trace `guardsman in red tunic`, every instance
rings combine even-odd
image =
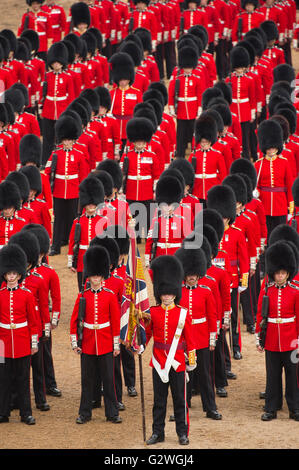
[[[99,23],[98,10],[86,4],[88,2],[75,2],[70,8],[67,20],[65,34],[73,33],[79,37],[91,26],[99,28]]]
[[[43,11],[41,6],[44,0],[25,0],[31,9],[22,16],[21,24],[18,30],[18,36],[20,36],[24,30],[29,29],[34,30],[38,33],[40,42],[40,46],[38,52],[38,56],[44,60],[46,59],[48,50],[49,42],[53,37],[52,23],[50,15],[47,12]]]
[[[63,69],[68,67],[68,50],[63,42],[55,43],[55,44],[50,49],[47,58],[47,63],[51,70],[46,74],[43,90],[43,96],[41,100],[43,111],[42,109],[43,127],[43,153],[42,162],[45,166],[55,144],[55,133],[54,128],[56,122],[67,107],[72,102],[75,97],[73,82],[70,75]]]
[[[56,129],[57,141],[62,146],[52,153],[46,167],[45,172],[50,181],[53,181],[54,220],[52,248],[49,255],[60,254],[61,243],[69,239],[70,230],[78,210],[79,185],[88,174],[89,170],[88,165],[82,153],[73,147],[76,140],[79,136],[81,131],[78,126],[78,122],[73,118],[69,116],[62,116],[58,121],[55,128]],[[57,164],[54,165],[55,159],[54,155],[57,156]]]
[[[284,45],[286,41],[289,37],[288,30],[287,26],[289,21],[285,10],[278,3],[273,0],[266,0],[264,4],[260,6],[259,11],[264,17],[263,21],[267,21],[270,20],[274,22],[278,28],[279,32],[279,44],[280,46]]]
[[[182,13],[181,24],[179,25],[180,31],[186,34],[191,27],[197,25],[201,25],[207,28],[208,26],[208,16],[206,12],[197,7],[199,6],[200,2],[199,0],[187,0],[184,5],[184,9]]]
[[[84,256],[84,273],[91,286],[83,291],[78,295],[71,318],[70,325],[71,344],[74,352],[81,354],[81,371],[82,377],[81,400],[78,417],[75,423],[83,424],[91,419],[92,411],[92,403],[94,391],[95,378],[101,370],[104,392],[105,413],[107,421],[114,423],[121,423],[122,421],[119,415],[116,396],[113,369],[113,360],[120,352],[119,338],[120,332],[120,313],[116,296],[112,291],[103,286],[103,281],[109,277],[110,272],[109,268],[110,264],[109,254],[106,249],[100,246],[93,246],[88,249]],[[82,344],[78,343],[78,321],[83,322]],[[82,297],[85,308],[81,312],[82,301]],[[78,318],[79,313],[84,318]]]
[[[232,31],[231,36],[234,47],[237,42],[244,38],[245,34],[249,31],[254,28],[258,28],[264,19],[263,15],[257,10],[258,4],[258,0],[242,0],[242,11],[234,18],[232,27]]]
[[[285,57],[283,49],[280,48],[275,45],[279,38],[279,31],[276,24],[272,20],[268,20],[262,22],[260,26],[266,35],[267,39],[267,47],[265,50],[263,55],[267,58],[270,59],[273,69],[278,65],[285,63]]]
[[[215,185],[220,184],[227,174],[225,162],[222,154],[218,150],[214,150],[212,147],[217,140],[217,124],[215,119],[205,111],[196,122],[195,125],[195,138],[196,152],[190,155],[189,160],[192,164],[195,170],[195,180],[193,193],[200,201],[205,203],[209,189]]]
[[[298,351],[299,321],[299,289],[291,281],[298,271],[298,262],[293,248],[285,241],[278,241],[269,247],[266,253],[266,271],[270,281],[261,292],[259,299],[257,318],[257,349],[261,352],[265,351],[266,357],[266,392],[265,411],[261,417],[262,421],[269,421],[277,417],[277,410],[281,408],[282,398],[282,371],[284,367],[286,382],[286,399],[289,412],[289,418],[299,422],[298,362],[297,357]],[[262,305],[264,296],[268,297],[269,305],[267,311],[263,311]]]
[[[36,223],[36,219],[34,211],[30,208],[23,205],[28,201],[30,189],[28,180],[26,176],[22,172],[18,171],[13,171],[6,177],[6,181],[11,181],[16,184],[20,192],[21,200],[20,208],[17,211],[16,215],[17,215],[26,221],[26,224],[31,223]]]
[[[83,258],[84,254],[88,248],[91,241],[96,235],[100,235],[107,226],[108,221],[107,218],[97,213],[98,204],[103,204],[104,200],[104,187],[98,179],[92,175],[84,179],[80,185],[79,192],[79,202],[82,213],[78,218],[74,220],[70,233],[69,241],[68,260],[67,266],[74,272],[77,272],[78,290],[80,291],[82,287],[83,277]],[[77,224],[80,224],[80,233],[78,239],[76,239],[76,232],[78,231]]]
[[[145,442],[149,445],[164,441],[165,437],[164,433],[168,391],[170,385],[172,394],[177,436],[181,445],[189,444],[188,434],[189,430],[189,419],[185,393],[186,377],[185,350],[189,361],[188,370],[196,368],[196,353],[193,328],[190,315],[187,308],[183,308],[179,303],[182,295],[182,284],[184,277],[183,267],[178,259],[173,256],[161,256],[151,262],[151,268],[153,275],[153,284],[154,294],[157,305],[150,308],[151,319],[146,329],[147,344],[153,335],[153,351],[150,365],[153,369],[153,384],[154,396],[153,415],[152,436]],[[172,272],[171,278],[168,273]]]
[[[150,31],[152,36],[152,42],[153,50],[155,52],[158,41],[158,32],[160,25],[157,24],[157,19],[154,12],[148,8],[150,1],[148,0],[134,0],[134,4],[136,7],[131,13],[129,20],[128,27],[126,34],[133,32],[138,28],[142,27]]]
[[[20,123],[25,125],[27,133],[30,134],[34,134],[38,137],[40,137],[40,129],[38,121],[35,115],[31,113],[26,111],[27,108],[33,106],[29,99],[28,88],[21,83],[15,83],[11,88],[11,90],[19,89],[23,94],[25,100],[23,109],[20,112],[16,120],[17,123]]]
[[[281,126],[277,122],[268,120],[261,123],[258,129],[258,138],[259,144],[263,157],[255,162],[255,167],[257,174],[257,189],[259,192],[259,196],[264,206],[268,231],[268,237],[276,225],[286,222],[288,214],[293,215],[294,203],[292,193],[292,186],[293,180],[287,159],[282,157],[281,153],[283,149],[283,138]]]
[[[172,161],[169,167],[169,170],[173,168],[178,170],[182,175],[184,179],[185,185],[184,192],[184,196],[182,199],[182,203],[187,205],[191,208],[193,219],[202,209],[202,205],[197,197],[193,193],[194,184],[195,180],[195,171],[192,165],[185,159],[176,158]]]
[[[29,425],[35,424],[35,420],[32,415],[30,392],[30,364],[31,358],[38,350],[38,329],[33,295],[28,289],[21,287],[20,283],[26,274],[27,262],[25,253],[19,246],[12,244],[1,249],[0,256],[0,278],[6,283],[0,290],[0,337],[1,343],[0,384],[0,423],[8,422],[10,414],[11,394],[12,384],[15,378],[17,398],[20,411],[21,421]]]
[[[25,219],[22,218],[17,215],[17,212],[20,207],[21,203],[21,197],[20,192],[17,185],[12,181],[4,180],[0,185],[0,209],[1,213],[0,218],[0,248],[7,244],[12,235],[18,232],[23,228],[26,223]]]
[[[63,7],[56,4],[54,0],[46,0],[45,6],[44,4],[41,9],[47,13],[48,13],[51,19],[52,27],[52,33],[53,43],[60,41],[64,35],[65,30],[66,26],[66,15]]]
[[[143,59],[143,53],[141,47],[138,46],[138,44],[130,40],[125,40],[119,48],[119,52],[121,52],[129,54],[133,61],[134,65],[135,77],[133,87],[139,90],[143,95],[147,90],[150,83],[149,79],[140,67]]]
[[[288,223],[296,229],[299,234],[299,177],[297,177],[293,184],[292,188],[292,192],[294,201],[294,211]]]
[[[134,34],[138,35],[141,40],[143,46],[144,58],[141,64],[140,68],[146,75],[149,79],[151,83],[156,82],[160,80],[160,75],[156,60],[153,54],[152,55],[153,50],[152,43],[152,36],[150,31],[142,27],[140,27],[135,30]],[[175,59],[174,64],[175,66]]]

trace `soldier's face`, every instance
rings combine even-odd
[[[3,214],[5,218],[9,218],[13,216],[15,211],[15,208],[13,207],[9,207],[11,208],[7,208],[3,209]]]
[[[129,84],[129,80],[125,79],[123,79],[119,81],[119,86],[120,88],[124,88],[128,86]]]
[[[173,295],[165,294],[161,296],[161,301],[163,305],[167,306],[171,305],[174,301],[175,300],[175,296]]]
[[[277,271],[274,275],[274,281],[279,285],[283,285],[287,282],[289,275],[289,273],[288,272],[284,270],[279,270],[281,271]]]
[[[275,156],[277,154],[278,150],[277,148],[270,148],[266,150],[266,155],[270,157]]]
[[[73,145],[73,140],[65,139],[62,142],[63,148],[66,150],[71,149]]]
[[[99,113],[101,116],[106,114],[108,110],[106,110],[108,109],[102,106],[100,106],[99,111]]]
[[[85,208],[87,215],[93,215],[95,212],[97,208],[97,206],[93,204],[90,204],[85,207]]]
[[[137,151],[141,151],[145,148],[146,144],[146,142],[144,141],[136,141],[134,144],[135,150]]]
[[[96,290],[100,288],[104,280],[105,279],[101,276],[90,276],[89,279],[91,287],[92,288],[95,290]]]
[[[4,277],[9,287],[12,285],[17,284],[21,277],[22,276],[18,273],[14,271],[12,271],[5,274]]]
[[[211,142],[206,139],[202,138],[200,142],[200,146],[202,150],[208,150],[210,148],[211,144]]]
[[[190,276],[186,276],[186,281],[187,285],[192,286],[196,285],[196,284],[198,281],[199,277],[196,275],[188,275]]]
[[[60,72],[62,68],[62,64],[58,62],[53,62],[55,63],[51,64],[51,66],[54,72]]]
[[[197,4],[194,2],[189,2],[189,9],[194,10],[197,8]]]
[[[41,5],[39,2],[36,1],[32,2],[32,3],[31,7],[33,11],[38,11],[40,9]]]
[[[248,13],[252,13],[254,11],[255,7],[253,4],[249,3],[247,3],[245,7],[245,8]]]

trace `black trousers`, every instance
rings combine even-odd
[[[121,360],[124,378],[124,382],[126,387],[135,387],[136,376],[135,363],[135,359],[133,353],[126,348],[122,343],[120,347],[121,349]]]
[[[43,118],[42,121],[43,149],[42,147],[42,165],[45,166],[55,146],[55,127],[56,121],[54,120]]]
[[[185,154],[188,144],[192,142],[193,135],[194,131],[195,119],[188,120],[182,119],[177,119],[177,137],[176,156],[179,158],[185,158]]]
[[[136,235],[138,241],[142,236],[142,228],[144,231],[144,237],[147,238],[147,234],[150,227],[151,221],[153,214],[151,210],[151,206],[154,201],[152,200],[145,200],[141,201],[127,200],[128,204],[129,204],[131,213],[133,218],[139,217],[135,227]],[[144,208],[139,211],[138,207],[139,203]],[[135,205],[131,207],[132,203]]]
[[[168,390],[170,386],[172,396],[176,427],[176,431],[178,436],[188,435],[187,413],[188,413],[185,395],[185,371],[177,372],[172,368],[170,369],[169,376],[169,382],[163,383],[155,369],[153,368],[152,376],[153,378],[154,406],[153,404],[153,418],[152,433],[160,436],[164,436],[165,420],[167,408],[167,404]]]
[[[105,56],[109,59],[111,57],[112,53],[112,47],[109,39],[106,39],[106,44],[104,48],[102,50],[102,54]]]
[[[159,71],[160,76],[160,80],[163,80],[165,75],[164,72],[164,58],[165,54],[164,45],[165,44],[161,43],[159,44],[158,44],[156,49],[155,56],[156,61]]]
[[[92,401],[94,398],[94,385],[95,377],[101,376],[103,383],[104,393],[105,415],[108,419],[118,415],[117,403],[115,389],[113,357],[113,352],[98,356],[81,353],[81,399],[79,411],[79,415],[86,417],[91,417],[92,413]]]
[[[194,370],[189,373],[189,381],[187,385],[187,391],[188,403],[191,403],[191,394],[193,385],[193,381],[196,381],[199,387],[202,402],[202,406],[204,411],[214,411],[217,409],[215,401],[215,393],[213,383],[213,374],[211,366],[211,353],[209,348],[204,348],[196,351],[197,359],[197,366]]]
[[[216,68],[219,81],[225,79],[228,74],[227,54],[226,53],[226,43],[227,41],[223,39],[220,39],[218,43],[215,47],[216,57]]]
[[[246,122],[241,122],[242,140],[242,157],[248,159],[250,159],[250,128],[251,124],[250,121],[244,121]]]
[[[224,338],[225,332],[221,327],[217,340],[215,350],[211,352],[211,368],[213,372],[212,375],[212,379],[214,379],[214,384],[216,388],[222,388],[227,386],[228,384],[226,376],[225,364],[224,345]]]
[[[57,198],[53,198],[54,219],[53,234],[53,238],[52,245],[54,249],[60,252],[62,241],[69,240],[70,233],[73,222],[77,215],[78,209],[78,198],[69,199]]]
[[[123,387],[122,384],[121,365],[121,355],[119,354],[118,356],[114,358],[114,368],[115,386],[115,390],[116,394],[117,402],[122,402]]]
[[[47,342],[42,343],[43,351],[43,363],[44,371],[45,383],[46,389],[55,388],[57,388],[57,385],[55,377],[54,364],[52,354],[52,335],[50,332],[50,336]]]
[[[170,78],[175,67],[177,63],[176,55],[175,42],[176,41],[169,41],[164,44],[164,52],[166,69],[166,73],[167,79],[171,79]]]
[[[298,357],[296,361],[295,351],[278,352],[265,350],[266,368],[266,393],[265,410],[268,412],[274,412],[281,407],[282,401],[282,374],[283,368],[285,373],[285,397],[289,411],[299,410],[299,398],[298,375]]]
[[[24,417],[32,415],[30,392],[30,367],[31,355],[15,359],[9,358],[0,358],[0,415],[8,417],[10,416],[10,409],[13,385],[15,387],[20,415]]]
[[[255,131],[257,127],[257,119],[256,119],[252,122],[250,122],[250,131],[249,138],[250,154],[254,161],[256,161],[258,157],[257,150],[257,137]]]
[[[266,221],[268,237],[268,239],[273,229],[277,226],[281,224],[285,224],[287,221],[287,217],[286,215],[282,216],[272,216],[266,215]]]
[[[43,352],[43,346],[41,338],[38,344],[38,352],[31,356],[32,375],[33,379],[33,387],[35,399],[35,404],[41,404],[46,403],[45,379],[44,371]]]
[[[255,275],[250,277],[249,278],[249,287],[244,291],[240,294],[240,302],[242,306],[243,316],[243,322],[248,326],[252,326],[255,322],[255,317],[256,313],[254,310],[255,306],[254,305],[253,290],[253,286],[255,286]]]

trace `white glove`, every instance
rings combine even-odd
[[[239,286],[238,288],[238,292],[241,293],[247,289],[247,287]]]

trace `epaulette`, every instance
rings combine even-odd
[[[233,223],[231,226],[231,227],[241,232],[242,232],[242,230],[234,225]]]
[[[0,289],[1,292],[3,290],[6,289],[6,286],[5,286],[1,288]]]
[[[38,198],[36,198],[36,201],[44,203],[46,203],[46,201]]]
[[[211,289],[207,286],[199,284],[198,287],[200,287],[208,290],[211,291]]]
[[[17,215],[15,215],[15,219],[25,222],[26,222],[25,219],[22,218]]]
[[[27,292],[31,292],[28,288],[21,286],[20,285],[20,289],[21,289]]]
[[[196,196],[192,194],[188,194],[189,197],[190,195],[190,197],[195,199],[199,201],[199,198]]]
[[[295,288],[293,289],[299,290],[299,285],[297,286],[294,284],[291,283],[295,281],[293,281],[289,283],[290,287]]]
[[[214,278],[211,276],[206,274],[205,277],[208,279],[212,280],[216,282],[215,278]]]
[[[211,149],[215,152],[219,153],[220,154],[222,153],[217,149],[215,149],[212,147]]]
[[[246,214],[244,212],[242,215],[247,219],[251,221],[250,217]]]
[[[33,270],[32,275],[42,279],[44,279],[42,275],[41,274],[34,271]]]
[[[179,214],[175,214],[174,212],[173,216],[179,218],[180,219],[184,219],[184,216],[183,216]]]
[[[220,143],[224,145],[228,145],[228,143],[219,138],[218,141]]]
[[[141,91],[140,90],[132,86],[131,88],[137,91]]]
[[[255,161],[258,162],[264,159],[264,157],[262,157],[257,160]]]
[[[53,270],[54,268],[46,263],[42,263],[42,267],[43,265],[45,267]]]
[[[282,155],[278,155],[278,158],[280,158],[287,161],[287,158],[283,157]]]
[[[121,279],[122,281],[122,277],[115,273],[114,275],[113,273],[113,277],[118,278],[116,279]]]
[[[103,287],[103,290],[110,293],[114,294],[115,293],[111,290],[105,287]]]
[[[32,212],[34,212],[32,208],[26,207],[22,207],[22,209],[28,210]]]

